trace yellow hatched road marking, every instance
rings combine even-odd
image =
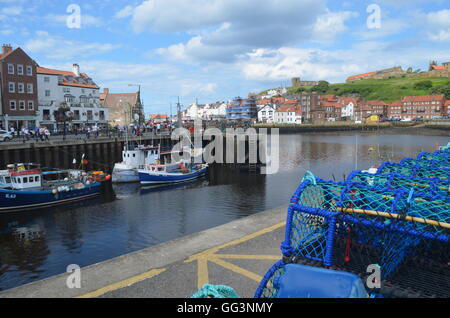
[[[198,269],[198,289],[199,289],[204,285],[209,283],[209,278],[208,267],[208,263],[207,265],[208,260],[205,258],[199,258],[198,261],[197,265]]]
[[[236,273],[240,274],[253,280],[257,282],[261,281],[263,277],[240,267],[225,261],[219,258],[211,258],[210,261],[219,265]]]
[[[92,292],[86,294],[81,296],[75,297],[78,298],[90,298],[97,297],[104,294],[121,288],[126,287],[146,279],[149,278],[153,277],[160,274],[166,270],[167,269],[164,268],[160,269],[153,269],[147,272],[137,275],[125,280],[109,285]]]
[[[184,262],[188,263],[197,260],[198,258],[202,258],[206,256],[217,252],[222,249],[227,247],[236,245],[247,241],[253,239],[262,235],[273,231],[284,226],[285,226],[286,222],[282,222],[282,223],[277,224],[248,235],[241,238],[210,249],[204,251],[193,255]]]

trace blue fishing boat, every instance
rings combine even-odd
[[[20,165],[8,165],[8,176],[3,170],[2,175],[2,185],[0,189],[0,212],[37,208],[79,200],[99,195],[102,177],[99,173],[90,174],[79,170],[66,170],[44,171],[40,169],[18,164]]]
[[[163,165],[155,164],[148,165],[143,169],[139,169],[138,171],[141,184],[157,184],[176,183],[183,182],[196,179],[206,175],[208,168],[208,164],[187,164],[180,162],[179,163],[167,164]]]

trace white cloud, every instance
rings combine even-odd
[[[333,82],[342,82],[348,76],[395,66],[407,67],[412,66],[416,68],[427,65],[429,59],[450,60],[450,53],[444,50],[431,52],[428,48],[417,48],[407,54],[402,54],[403,48],[396,48],[391,44],[376,41],[359,43],[348,49],[342,50],[303,49],[295,48],[281,48],[276,50],[260,49],[248,55],[248,59],[240,62],[240,67],[245,78],[249,80],[259,80],[274,81],[285,80],[297,76],[309,80],[325,80]]]
[[[26,42],[24,46],[25,50],[31,53],[39,53],[50,59],[77,59],[104,53],[118,48],[121,46],[107,43],[90,43],[68,40],[61,37],[51,35],[47,32],[43,31],[36,31],[36,37]]]
[[[166,48],[161,48],[152,52],[176,60],[197,61],[201,62],[206,61],[232,62],[255,49],[262,48],[276,48],[299,44],[309,40],[330,42],[338,35],[348,30],[344,23],[349,19],[358,15],[349,11],[337,12],[329,12],[323,0],[267,0],[263,4],[258,0],[149,0],[134,9],[132,21],[133,29],[137,32],[151,31],[156,32],[186,32],[192,35],[191,39],[184,43],[178,43]],[[180,16],[179,12],[187,12]]]
[[[128,5],[121,10],[116,13],[114,17],[119,19],[128,17],[133,15],[134,9],[134,7],[130,5]]]
[[[425,25],[427,29],[426,33],[427,33],[428,37],[431,41],[438,42],[450,42],[450,9],[445,9],[443,10],[437,11],[424,14],[418,14],[423,19],[420,21],[425,21]]]
[[[317,39],[320,41],[327,41],[332,40],[339,34],[348,30],[345,24],[345,21],[351,18],[357,17],[359,15],[355,12],[347,11],[343,11],[341,12],[329,12],[318,17],[313,29],[313,34],[312,39]]]

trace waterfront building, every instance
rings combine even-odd
[[[274,122],[278,124],[301,124],[302,122],[302,118],[301,107],[297,106],[292,106],[284,105],[275,111],[274,118]]]
[[[37,89],[36,62],[23,51],[20,47],[13,49],[11,45],[4,44],[0,53],[0,73],[1,107],[0,111],[1,125],[3,129],[8,129],[13,126],[16,131],[24,127],[32,129],[37,125],[38,96]]]
[[[109,88],[104,88],[103,92],[99,96],[101,106],[109,110],[109,121],[111,126],[123,126],[129,124],[142,124],[145,120],[143,105],[140,96],[140,90],[135,93],[110,93]]]
[[[398,100],[388,104],[387,111],[387,115],[388,119],[401,119],[402,117],[402,102],[399,100]]]
[[[274,106],[270,104],[268,104],[263,106],[258,109],[257,121],[260,123],[274,123],[275,119],[275,110],[276,110]]]
[[[69,129],[80,129],[84,127],[91,127],[95,126],[102,127],[106,126],[108,122],[108,109],[103,107],[100,103],[99,96],[99,86],[86,74],[80,72],[80,68],[78,64],[73,64],[72,71],[67,71],[51,69],[42,67],[37,67],[37,86],[39,109],[39,125],[44,126],[54,131],[62,130],[64,123],[58,123],[54,115],[55,111],[62,107],[67,109],[71,119],[65,126]]]
[[[250,97],[247,99],[243,99],[238,97],[231,101],[228,105],[226,112],[226,116],[228,120],[251,120],[257,118],[257,112],[256,101],[254,97]]]
[[[402,104],[402,119],[408,119],[412,120],[418,118],[427,120],[432,119],[436,119],[445,116],[446,111],[445,107],[446,99],[444,95],[427,95],[425,96],[409,96],[405,97],[401,100]]]
[[[359,101],[357,98],[349,97],[343,97],[338,99],[338,102],[342,105],[341,112],[341,118],[342,120],[353,121],[355,120],[355,115],[357,106]]]

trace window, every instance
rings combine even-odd
[[[63,92],[66,93],[70,93],[70,88],[63,88]]]
[[[28,83],[27,86],[27,93],[32,94],[33,94],[33,85],[32,83]]]
[[[29,177],[29,182],[34,182],[34,178],[33,177]]]
[[[15,83],[13,82],[9,82],[9,87],[8,85],[9,89],[9,93],[15,93]]]
[[[45,78],[44,76],[44,82],[50,82],[50,77],[46,76]]]
[[[39,182],[39,176],[35,176],[35,182]]]
[[[32,66],[27,65],[26,68],[26,75],[30,76],[34,75],[33,74]]]
[[[17,74],[19,75],[23,75],[24,73],[23,65],[19,65],[21,64],[17,65]]]
[[[50,90],[45,90],[45,95],[46,97],[50,97]]]
[[[25,110],[25,101],[21,101],[23,100],[19,101],[19,110]]]
[[[23,93],[25,92],[25,88],[24,83],[18,83],[18,93]]]
[[[10,100],[10,110],[16,110],[16,101],[14,100]]]
[[[14,74],[14,65],[12,64],[8,64],[8,74]]]
[[[28,178],[26,177],[23,178],[23,183],[28,183]]]
[[[28,110],[34,110],[34,101],[28,101]]]

